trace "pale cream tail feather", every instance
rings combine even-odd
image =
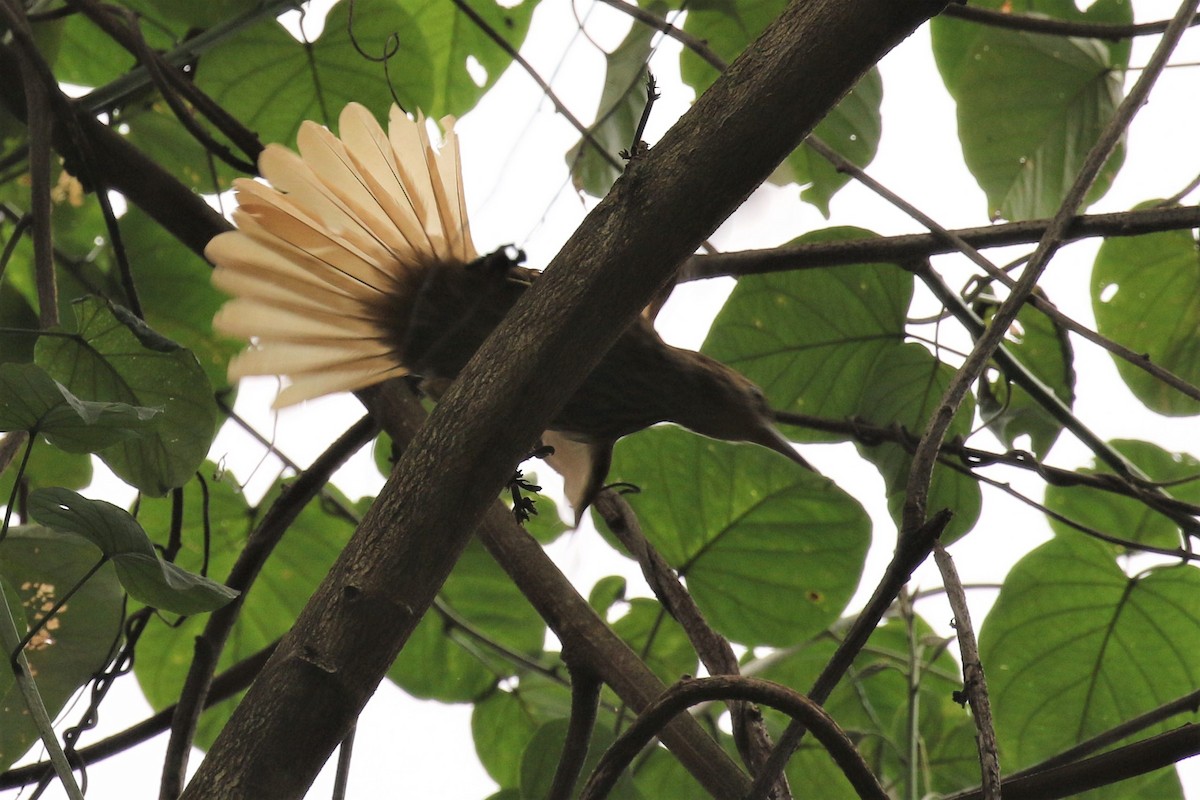
[[[304,123],[298,137],[300,155],[273,144],[260,156],[259,169],[271,186],[243,179],[235,183],[240,208],[233,215],[239,231],[214,237],[205,253],[216,266],[214,284],[235,297],[214,317],[214,328],[256,343],[229,364],[230,379],[249,375],[282,374],[293,380],[275,400],[278,407],[337,391],[358,389],[407,372],[391,342],[402,321],[381,318],[401,311],[405,299],[416,292],[424,270],[432,263],[466,263],[476,257],[467,222],[458,148],[451,117],[443,120],[446,141],[440,152],[432,148],[422,116],[414,122],[393,108],[387,135],[364,107],[352,103],[341,113],[341,139],[312,123]]]
[[[386,134],[370,112],[359,104],[351,103],[346,106],[339,119],[339,132],[347,153],[356,165],[358,173],[384,213],[415,252],[432,253],[434,249],[421,222],[421,212],[412,204],[403,182],[403,174],[392,146]]]
[[[403,376],[408,372],[401,367],[397,366],[388,370],[372,371],[328,371],[321,373],[297,376],[290,385],[284,387],[273,404],[273,408],[283,408],[304,401],[339,392],[353,391],[374,385],[390,378]]]

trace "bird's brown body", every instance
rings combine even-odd
[[[293,379],[276,404],[286,404],[338,390],[360,388],[395,375],[416,374],[437,390],[453,379],[539,273],[518,266],[502,251],[477,259],[467,228],[455,139],[449,130],[443,152],[432,150],[422,126],[393,111],[389,137],[362,107],[350,105],[342,115],[342,141],[309,122],[300,132],[301,157],[272,145],[259,163],[274,190],[250,181],[239,182],[238,231],[214,238],[205,252],[217,266],[213,281],[236,297],[216,316],[215,327],[257,342],[230,365],[230,375],[285,374]],[[561,450],[553,464],[565,474],[568,496],[579,515],[594,498],[607,473],[613,444],[621,437],[660,422],[674,422],[713,438],[758,443],[808,466],[774,427],[763,393],[741,375],[707,356],[665,344],[646,319],[638,319],[619,339],[551,422],[549,442]]]

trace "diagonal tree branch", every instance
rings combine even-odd
[[[685,257],[759,185],[864,71],[940,7],[940,3],[886,0],[796,0],[696,103],[647,155],[634,161],[537,282],[475,354],[402,457],[371,510],[202,763],[183,797],[299,796],[349,728],[449,572],[475,526],[553,414]]]

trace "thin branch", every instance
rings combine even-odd
[[[96,0],[66,0],[81,10],[85,16],[135,57],[147,70],[153,84],[184,129],[209,152],[234,169],[250,175],[258,174],[254,163],[264,147],[258,137],[225,111],[195,84],[148,45],[143,36],[134,13],[124,8],[100,5]],[[206,117],[247,155],[249,162],[239,158],[200,126],[183,100]],[[122,18],[124,25],[117,21],[117,17]]]
[[[861,798],[868,800],[885,800],[889,797],[847,735],[817,702],[785,686],[760,679],[741,676],[722,676],[685,680],[676,684],[644,711],[634,723],[603,755],[580,795],[580,800],[598,800],[606,795],[634,756],[674,717],[691,706],[705,701],[738,699],[763,704],[783,712],[813,731],[814,736],[826,750]]]
[[[1130,24],[1072,21],[1010,13],[966,4],[952,4],[944,8],[943,15],[999,28],[1069,37],[1092,38],[1116,41],[1147,35],[1161,34],[1167,30],[1172,20],[1162,20],[1145,23]],[[1194,26],[1200,23],[1200,16],[1193,16],[1187,25]]]
[[[818,677],[808,695],[815,703],[824,704],[836,686],[847,672],[886,612],[918,566],[925,560],[952,517],[950,510],[944,510],[932,516],[926,524],[908,534],[901,531],[893,557],[868,603],[856,618],[835,652]],[[780,775],[807,730],[803,723],[793,720],[782,735],[763,770],[757,776],[746,800],[761,800],[767,797],[776,775]]]
[[[971,468],[994,465],[1005,465],[1035,472],[1049,484],[1057,486],[1083,486],[1135,499],[1162,514],[1189,533],[1200,535],[1200,522],[1193,518],[1200,515],[1200,506],[1159,492],[1160,485],[1150,481],[1132,481],[1125,477],[1111,473],[1083,473],[1042,464],[1032,453],[1016,449],[1001,453],[982,450],[956,441],[942,442],[940,453],[960,460]],[[835,420],[791,412],[775,411],[774,418],[781,423],[841,435],[867,446],[888,442],[899,444],[909,452],[913,452],[919,439],[910,432],[897,426],[882,426],[859,420]]]
[[[1052,800],[1077,796],[1088,790],[1110,785],[1174,765],[1186,758],[1200,754],[1200,725],[1188,724],[1171,731],[1118,748],[1090,758],[1018,778],[1007,778],[1001,784],[1004,800]],[[970,790],[946,796],[941,800],[982,800],[983,796],[980,790]]]
[[[730,643],[709,624],[690,593],[686,591],[672,567],[643,535],[635,513],[624,498],[613,490],[605,490],[598,496],[595,507],[611,531],[639,564],[648,584],[667,612],[679,623],[710,675],[738,675],[740,671],[737,658]],[[760,713],[752,706],[742,702],[733,702],[729,705],[733,726],[734,739],[743,760],[753,775],[758,774],[769,757],[773,744]],[[781,774],[774,789],[774,797],[780,800],[792,797],[786,777]]]
[[[1016,281],[986,258],[972,245],[869,176],[866,172],[815,137],[811,135],[806,143],[841,172],[851,175],[862,184],[929,229],[934,237],[940,238],[982,269],[985,273],[1011,290],[1016,286]],[[1152,362],[1146,354],[1136,352],[1102,335],[1062,313],[1058,308],[1037,293],[1030,293],[1025,301],[1060,326],[1081,336],[1108,351],[1113,355],[1139,368],[1188,397],[1200,401],[1200,389],[1182,378]],[[924,264],[923,272],[931,273],[931,268]]]
[[[642,660],[610,629],[529,534],[516,523],[509,509],[495,502],[476,531],[483,545],[551,628],[573,660],[589,664],[626,704],[639,711],[667,689]],[[714,740],[690,716],[677,718],[663,733],[662,740],[688,771],[716,798],[741,798],[750,782]],[[385,421],[385,428],[399,449],[403,450],[426,421],[427,413],[403,384],[385,384],[377,392],[363,394],[374,414]]]
[[[211,614],[202,633],[195,641],[193,661],[184,682],[172,724],[160,789],[162,800],[174,800],[181,792],[192,741],[206,697],[211,687],[216,666],[248,591],[271,553],[291,524],[312,498],[325,486],[333,472],[377,433],[378,428],[371,416],[365,416],[349,428],[305,471],[275,501],[252,533],[226,579],[226,585],[240,592],[237,599]]]
[[[1177,715],[1185,713],[1195,714],[1200,708],[1200,690],[1190,693],[1128,720],[1038,763],[1013,773],[1005,780],[1013,780],[1045,771],[1045,770],[1074,762],[1086,755],[1107,748],[1128,737]]]
[[[571,706],[568,728],[550,790],[545,800],[570,800],[574,795],[574,791],[583,769],[596,720],[602,683],[586,664],[574,664],[568,653],[563,653],[571,675]]]
[[[964,689],[972,709],[977,731],[977,745],[982,779],[981,783],[984,800],[1000,800],[1001,794],[998,749],[985,674],[979,654],[978,646],[964,589],[952,559],[940,541],[935,543],[933,554],[942,577],[945,590],[954,615],[954,626],[959,644],[961,662],[963,666]]]
[[[334,780],[334,785],[331,797],[335,800],[346,800],[354,741],[357,726],[353,726],[344,737],[338,748],[338,757]]]
[[[649,11],[634,5],[624,0],[600,0],[619,11],[681,43],[689,50],[698,55],[721,73],[726,69],[727,63],[711,50],[707,43]]]
[[[1021,307],[1032,292],[1050,259],[1061,245],[1065,232],[1108,156],[1144,102],[1192,17],[1200,0],[1185,0],[1156,48],[1149,65],[1124,99],[1088,154],[1077,176],[1010,296],[999,307],[989,326],[978,339],[975,349],[952,378],[938,407],[932,415],[913,460],[905,493],[904,529],[915,529],[922,523],[926,510],[927,494],[938,449],[964,396],[997,351]],[[1128,470],[1122,457],[1114,468]]]
[[[275,18],[298,5],[297,0],[264,0],[254,3],[242,14],[205,30],[181,43],[174,49],[162,55],[162,62],[178,69],[195,62],[201,55],[255,25]],[[148,70],[144,65],[136,67],[108,84],[92,91],[78,100],[80,107],[93,114],[108,111],[122,106],[130,99],[151,86],[153,82]]]
[[[84,763],[94,763],[119,754],[147,741],[169,729],[176,706],[172,705],[142,721],[93,745],[74,751],[74,759]],[[237,663],[216,677],[205,701],[206,709],[243,691],[254,679],[277,644],[273,643],[258,652]],[[0,775],[0,790],[19,788],[41,779],[53,767],[47,761],[10,769]]]

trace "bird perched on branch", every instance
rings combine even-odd
[[[479,258],[470,237],[453,118],[444,119],[444,145],[432,146],[423,116],[414,121],[393,107],[387,133],[363,106],[350,103],[339,117],[340,138],[314,122],[305,122],[298,133],[298,153],[270,144],[259,157],[259,170],[270,185],[243,178],[234,183],[239,206],[232,217],[238,230],[216,236],[206,248],[216,286],[234,297],[215,315],[214,328],[252,342],[228,367],[231,380],[250,375],[282,375],[291,380],[274,402],[277,408],[330,393],[360,389],[395,376],[418,375],[435,388],[447,386],[539,273],[520,267],[507,250]],[[616,439],[660,422],[673,422],[712,438],[756,443],[809,467],[774,426],[764,394],[743,376],[705,355],[664,344],[648,320],[640,319],[627,330],[551,422],[545,441],[558,450],[551,462],[566,478],[567,493],[578,518],[604,484]]]

